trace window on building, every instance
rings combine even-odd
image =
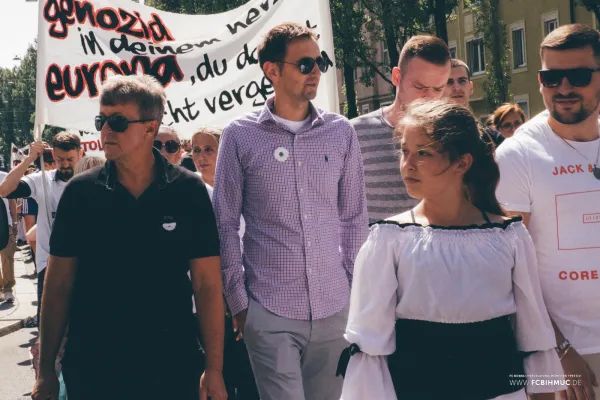
[[[469,67],[473,75],[480,74],[485,72],[485,54],[484,43],[482,38],[470,39],[472,40],[467,41],[467,58]]]
[[[511,25],[512,39],[513,67],[515,69],[522,68],[527,65],[526,54],[526,48],[525,27],[523,22]]]
[[[529,95],[515,95],[514,98],[514,102],[521,107],[521,108],[528,119],[530,115],[529,104]]]
[[[543,32],[542,30],[543,37],[547,36],[547,35],[560,26],[559,21],[559,16],[558,11],[554,11],[549,13],[543,14],[541,17],[542,21],[542,26]]]
[[[452,59],[456,59],[457,58],[456,53],[456,47],[451,47],[449,48],[450,52],[450,55]]]
[[[382,61],[386,67],[389,66],[390,66],[390,61],[389,50],[386,41],[383,41],[382,44]]]
[[[356,83],[359,79],[359,69],[360,68],[356,67],[354,69],[354,80]]]
[[[369,104],[363,104],[361,107],[361,115],[368,114],[370,112],[370,108]]]
[[[554,30],[558,28],[558,20],[556,19],[550,19],[552,20],[545,21],[544,24],[544,32],[546,36]]]
[[[457,57],[457,46],[456,41],[450,41],[448,44],[449,49],[451,58],[456,59]]]

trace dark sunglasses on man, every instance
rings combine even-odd
[[[179,149],[181,144],[174,140],[169,140],[164,143],[164,146],[167,153],[172,154],[176,153]],[[154,146],[157,150],[161,151],[163,146],[162,142],[158,140],[154,140]]]
[[[550,69],[540,70],[539,73],[540,80],[543,86],[547,88],[555,88],[561,85],[564,78],[566,78],[571,86],[576,87],[585,87],[589,85],[593,77],[593,73],[600,71],[598,68],[575,68],[573,69]]]
[[[124,116],[116,115],[107,116],[101,115],[95,116],[95,129],[100,132],[105,123],[109,123],[108,124],[112,131],[121,133],[126,131],[130,124],[137,123],[141,123],[153,121],[153,119],[128,120]]]
[[[302,75],[307,75],[311,73],[316,65],[318,66],[319,70],[323,73],[327,72],[329,65],[323,57],[319,56],[315,58],[306,57],[301,59],[296,63],[281,61],[281,63],[294,65],[297,66],[300,71]]]

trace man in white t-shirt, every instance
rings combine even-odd
[[[13,288],[16,283],[14,272],[14,256],[16,249],[16,241],[17,221],[16,204],[15,200],[11,200],[3,199],[6,208],[9,233],[8,243],[5,248],[0,251],[1,270],[0,271],[0,302],[3,301],[10,303],[14,302]],[[0,184],[6,177],[8,173],[0,171]]]
[[[49,241],[53,222],[58,204],[67,183],[74,173],[75,166],[83,154],[81,147],[80,138],[78,134],[63,132],[56,135],[52,140],[53,153],[57,169],[43,172],[40,171],[24,176],[28,166],[34,162],[45,149],[45,144],[39,142],[31,143],[30,152],[27,158],[10,172],[0,185],[0,197],[13,199],[20,198],[33,198],[38,204],[37,229],[37,237],[35,254],[38,277],[38,321],[46,265],[49,253]]]
[[[542,69],[539,73],[540,89],[549,114],[535,118],[520,128],[514,137],[506,140],[496,153],[502,176],[497,191],[498,199],[511,214],[522,214],[536,246],[540,279],[547,308],[555,326],[558,352],[566,375],[579,376],[569,381],[568,400],[594,399],[600,395],[595,377],[600,378],[600,144],[598,115],[600,108],[600,34],[590,27],[583,25],[566,25],[550,33],[541,44]]]

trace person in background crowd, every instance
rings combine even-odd
[[[38,203],[38,214],[35,232],[35,248],[36,267],[38,275],[38,322],[41,309],[46,265],[49,253],[49,241],[53,223],[58,204],[67,183],[73,177],[74,169],[82,154],[80,138],[78,134],[62,132],[53,137],[52,146],[53,157],[58,167],[57,169],[46,171],[40,171],[24,176],[29,165],[35,162],[48,146],[41,142],[35,142],[30,145],[30,150],[26,159],[11,171],[0,185],[0,196],[7,198],[31,198]],[[32,238],[33,233],[30,229],[27,233]]]
[[[192,156],[191,151],[190,152],[186,152],[182,154],[180,162],[180,165],[185,168],[192,172],[197,172]],[[190,146],[189,144],[190,149],[192,145],[190,140]]]
[[[56,161],[55,163],[53,152],[51,148],[45,148],[43,154],[44,166],[44,170],[46,171],[50,171],[56,169]],[[40,158],[39,158],[35,160],[34,159],[34,163],[36,170],[40,170],[41,169]]]
[[[223,374],[229,400],[258,400],[259,396],[246,348],[243,340],[234,327],[231,313],[228,309],[226,313],[224,363]],[[198,171],[196,173],[203,179],[212,199],[214,180],[219,144],[219,139],[222,131],[214,128],[199,128],[192,136],[191,140],[193,161]],[[241,240],[244,235],[246,225],[241,217],[239,235]]]
[[[201,128],[194,133],[191,140],[192,152],[192,157],[196,170],[204,182],[212,188],[214,187],[214,183],[219,145],[219,140],[221,133],[221,131],[217,129],[207,128]]]
[[[473,83],[471,80],[471,73],[469,68],[465,62],[457,59],[451,59],[451,73],[446,87],[444,91],[444,98],[447,98],[451,101],[470,109],[470,99],[473,93]],[[503,141],[504,137],[500,133],[490,127],[485,126],[484,128],[486,135],[483,137],[494,143],[497,148]]]
[[[600,358],[600,227],[596,216],[600,215],[600,143],[598,118],[600,104],[600,33],[591,27],[579,24],[563,25],[550,33],[541,44],[541,69],[539,73],[540,90],[548,113],[546,117],[536,116],[519,128],[518,134],[506,140],[498,150],[497,157],[502,178],[497,191],[498,198],[510,215],[522,215],[535,244],[544,299],[554,324],[556,348],[560,355],[565,376],[572,377],[567,393],[563,393],[562,398],[581,400],[599,398]]]
[[[245,341],[262,400],[339,400],[343,381],[334,375],[339,355],[346,344],[343,338],[355,254],[366,237],[368,221],[365,202],[363,172],[359,144],[352,126],[344,117],[315,108],[311,102],[316,96],[321,74],[327,71],[329,64],[322,56],[315,34],[303,25],[288,23],[279,25],[270,30],[258,48],[259,64],[274,88],[275,96],[267,100],[264,108],[233,121],[225,128],[221,137],[213,201],[221,238],[222,268],[225,296],[237,327]],[[242,255],[238,234],[241,214],[246,221]]]
[[[36,243],[35,236],[30,235],[29,239],[26,235],[32,231],[32,235],[35,231],[34,228],[37,222],[38,206],[37,202],[32,198],[24,198],[19,200],[21,201],[21,210],[19,214],[22,219],[22,227],[25,238],[25,241],[29,246],[34,265],[36,264],[35,257]],[[34,165],[33,165],[28,168],[24,174],[26,176],[37,171]]]
[[[106,161],[104,158],[93,156],[86,156],[81,158],[75,167],[74,174],[76,175],[81,173],[99,166],[103,166]]]
[[[14,272],[14,255],[16,251],[16,243],[17,225],[18,221],[16,201],[12,200],[2,199],[4,201],[7,214],[7,217],[9,233],[8,243],[4,249],[0,250],[0,260],[1,264],[0,275],[0,302],[5,301],[8,303],[13,303],[15,299],[13,293],[13,289],[16,283]],[[6,178],[7,174],[6,172],[0,171],[0,183]]]
[[[518,128],[526,122],[526,115],[518,104],[506,103],[497,108],[493,114],[493,125],[499,130],[503,137],[507,138],[512,137]]]
[[[222,379],[224,320],[218,234],[210,200],[204,184],[197,176],[168,162],[153,145],[163,116],[166,97],[163,87],[152,76],[113,76],[104,82],[99,96],[100,112],[95,119],[107,160],[104,166],[77,175],[66,189],[59,205],[50,243],[50,256],[42,309],[40,374],[33,392],[33,400],[43,400],[58,394],[58,384],[54,364],[67,324],[69,329],[63,364],[63,373],[69,400],[132,399],[156,400],[160,399],[197,400],[201,394],[203,399],[225,400],[227,395]],[[198,329],[201,333],[206,352],[206,367],[202,377],[198,344]],[[139,304],[154,289],[161,291],[161,299],[150,306]],[[87,216],[88,231],[81,233],[81,216]],[[192,292],[198,309],[197,319],[192,312]],[[111,276],[109,287],[98,283],[106,281]]]
[[[400,169],[409,194],[421,202],[413,209],[372,225],[369,237],[357,256],[346,337],[351,345],[341,359],[340,373],[344,373],[344,363],[351,355],[344,381],[342,400],[449,399],[466,399],[527,400],[524,384],[511,382],[509,376],[549,377],[562,371],[555,349],[553,332],[539,284],[533,243],[520,218],[507,219],[494,194],[500,175],[494,156],[494,147],[487,139],[477,120],[467,108],[446,100],[415,102],[395,128],[401,144]],[[553,392],[559,388],[532,383],[527,388],[527,392]]]
[[[74,176],[96,167],[104,164],[106,160],[100,157],[90,156],[83,156],[74,168]],[[40,372],[40,338],[39,335],[37,339],[30,349],[30,354],[32,358],[32,365],[35,372],[35,379],[38,379]],[[68,334],[68,326],[60,346],[55,363],[55,369],[57,373],[62,373],[62,359],[63,357]],[[66,392],[66,388],[64,387],[64,380],[61,386],[61,390]]]
[[[392,104],[356,118],[351,121],[359,140],[364,164],[367,204],[370,222],[375,222],[410,209],[416,205],[417,201],[409,197],[400,176],[397,150],[393,141],[393,132],[395,125],[411,102],[419,98],[440,99],[446,86],[450,72],[450,53],[445,41],[433,36],[413,36],[402,49],[397,67],[392,70],[392,82],[397,88],[395,100]]]
[[[169,162],[174,165],[179,165],[181,160],[182,152],[179,136],[174,128],[162,125],[159,129],[158,133],[154,141],[154,145]]]

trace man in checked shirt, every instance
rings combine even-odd
[[[272,28],[258,49],[259,64],[274,88],[275,96],[268,100],[264,108],[232,122],[223,131],[217,165],[213,202],[221,239],[222,268],[225,296],[237,326],[244,337],[262,400],[331,400],[340,398],[342,381],[336,374],[337,361],[346,344],[343,335],[347,319],[349,296],[356,253],[366,238],[368,229],[362,162],[356,133],[345,117],[315,108],[311,102],[316,96],[321,73],[327,71],[327,62],[322,58],[315,34],[301,25],[288,23]],[[241,214],[246,222],[242,257],[238,234]]]

